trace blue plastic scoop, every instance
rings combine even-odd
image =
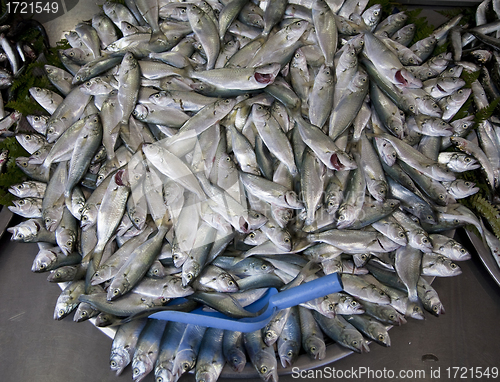
[[[291,288],[279,293],[276,288],[270,288],[263,297],[245,308],[248,312],[263,312],[255,317],[246,318],[233,318],[219,312],[205,311],[201,307],[189,312],[184,312],[172,310],[156,312],[149,316],[151,318],[206,326],[216,328],[242,332],[250,332],[258,330],[262,328],[268,323],[275,312],[284,309],[333,293],[340,292],[343,288],[340,277],[337,273],[333,273]],[[185,299],[176,299],[172,303],[178,302]]]

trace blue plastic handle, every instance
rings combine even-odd
[[[162,311],[152,314],[150,318],[173,321],[235,331],[248,332],[259,330],[267,324],[275,311],[288,308],[329,294],[342,291],[343,287],[340,276],[336,273],[324,276],[309,282],[304,283],[281,292],[279,292],[274,288],[270,288],[263,297],[245,308],[248,312],[260,312],[265,308],[264,312],[255,317],[237,319],[229,317],[222,313],[218,312],[207,312],[202,308],[198,308],[188,313],[179,311]],[[171,302],[174,303],[185,299],[177,299]]]
[[[299,285],[278,293],[270,297],[269,304],[275,307],[279,310],[285,309],[326,295],[332,293],[340,292],[343,288],[341,280],[337,273],[333,273]]]

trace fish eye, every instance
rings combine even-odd
[[[266,264],[264,264],[260,267],[262,268],[260,269],[267,270],[267,268],[268,268]]]
[[[317,351],[316,350],[316,347],[315,346],[311,346],[310,350],[313,352]]]
[[[404,238],[406,236],[404,232],[399,232],[398,236],[401,238]]]
[[[189,273],[186,275],[187,279],[191,280],[193,278],[193,274]]]
[[[430,242],[429,241],[428,239],[424,237],[422,240],[422,243],[426,244]]]
[[[454,223],[457,224],[461,223],[460,222],[458,219],[454,219]]]
[[[289,238],[285,238],[284,241],[286,243],[290,243],[290,239]]]
[[[471,162],[471,158],[467,157],[464,159],[464,162],[468,163]]]
[[[354,307],[358,305],[358,302],[356,301],[352,301],[351,304],[351,306],[355,306]]]
[[[231,286],[235,285],[234,284],[234,283],[231,279],[229,282],[228,280],[228,285]]]
[[[267,373],[268,369],[266,366],[262,366],[260,369],[260,373],[263,374]]]
[[[430,215],[429,214],[426,218],[428,219],[426,220],[432,221],[433,219],[434,218]]]
[[[390,314],[389,317],[390,320],[395,320],[396,316],[394,314]]]
[[[273,336],[272,332],[267,332],[266,335],[267,338],[272,338]]]
[[[462,248],[459,250],[461,254],[465,254],[468,252],[463,248]]]
[[[358,343],[358,341],[357,340],[353,340],[352,343],[352,345],[356,346]]]
[[[113,294],[114,296],[118,296],[120,294],[120,290],[118,288],[113,290]]]
[[[59,312],[59,316],[63,316],[65,313],[66,312],[62,309],[60,310],[59,310],[58,314]]]
[[[53,134],[55,131],[56,130],[52,127],[51,127],[47,129],[47,133],[49,134]]]
[[[450,266],[453,270],[454,269],[458,267],[457,266],[455,263],[451,263]]]
[[[287,357],[292,357],[294,354],[292,350],[289,350],[287,354],[289,356]]]
[[[110,366],[112,367],[116,367],[117,365],[116,361],[112,360],[111,362],[110,360]]]
[[[378,340],[380,341],[384,341],[384,339],[385,339],[383,334],[379,334],[378,336]]]
[[[334,304],[329,304],[328,309],[331,313],[332,312],[336,309],[335,308]]]
[[[254,237],[255,239],[255,235],[256,236],[254,232],[253,232],[249,234],[249,237],[253,239]]]

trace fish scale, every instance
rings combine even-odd
[[[52,241],[58,251],[74,252],[54,267],[70,263],[80,255],[64,246],[62,231],[71,227],[74,215],[81,226],[81,268],[87,267],[95,246],[97,253],[120,244],[109,264],[121,263],[120,270],[105,270],[106,261],[87,282],[101,286],[110,279],[108,294],[93,292],[79,300],[122,317],[163,309],[164,301],[180,293],[224,311],[224,293],[235,292],[241,284],[250,295],[255,286],[281,285],[292,281],[304,264],[279,260],[279,254],[292,254],[302,259],[315,255],[324,273],[372,252],[373,256],[359,271],[382,274],[372,266],[376,262],[389,272],[378,286],[377,304],[366,302],[366,313],[395,325],[406,321],[391,305],[413,318],[423,318],[422,306],[433,314],[443,313],[437,293],[419,279],[429,271],[442,276],[459,273],[455,263],[427,251],[453,251],[454,261],[468,259],[455,248],[433,248],[428,233],[471,221],[483,233],[495,254],[499,245],[470,213],[451,204],[460,192],[480,192],[455,183],[456,173],[482,165],[492,189],[499,181],[497,154],[499,142],[493,117],[480,126],[478,145],[465,138],[472,121],[451,121],[472,93],[478,110],[491,102],[478,79],[471,92],[449,68],[461,68],[458,73],[480,67],[475,63],[455,62],[451,53],[429,56],[449,35],[462,44],[477,38],[494,47],[496,42],[482,35],[500,30],[498,21],[473,28],[472,33],[455,28],[461,17],[452,19],[425,38],[412,44],[415,26],[407,25],[404,11],[380,20],[380,6],[365,10],[366,2],[316,1],[288,7],[285,1],[261,3],[262,9],[244,1],[166,4],[153,0],[106,2],[91,24],[79,24],[66,36],[73,49],[60,54],[68,72],[52,79],[64,97],[36,87],[29,91],[51,117],[27,120],[54,145],[42,168],[46,180],[52,168],[58,167],[42,200],[42,216],[49,215],[52,234],[43,230],[38,219],[9,229],[15,241]],[[231,349],[224,349],[221,331],[206,330],[213,352],[200,352],[200,365],[192,353],[176,360],[177,345],[197,347],[203,339],[200,333],[182,338],[178,327],[169,322],[164,336],[178,343],[167,350],[170,365],[156,375],[175,379],[188,368],[197,367],[196,380],[217,380],[224,352],[236,354],[229,363],[238,370],[248,361],[240,355],[244,345],[259,375],[265,380],[278,378],[277,355],[284,365],[293,363],[297,351],[284,344],[300,328],[298,311],[284,315],[295,316],[295,325],[281,332],[278,354],[263,341],[261,331],[226,339]],[[301,305],[300,321],[312,321],[302,331],[312,338],[295,340],[313,357],[324,358],[318,325],[329,336],[358,352],[369,351],[361,334],[334,314],[348,313],[365,332],[375,318],[359,317],[368,282],[346,272],[346,289],[353,294],[332,294]],[[109,206],[106,191],[127,167],[134,177],[125,215],[125,202]],[[457,154],[459,149],[473,156],[472,165],[452,163],[438,152],[446,147]],[[372,214],[361,211],[346,227],[344,212],[347,205],[365,206]],[[258,230],[272,242],[243,240]],[[147,270],[153,265],[165,277],[154,283]],[[93,154],[104,147],[108,161],[94,163]],[[36,178],[37,171],[20,159],[17,165]],[[93,119],[99,131],[90,143],[87,133]],[[137,380],[152,370],[150,363],[137,369]],[[343,47],[336,34],[350,34],[353,38]],[[495,65],[483,65],[493,72],[487,81],[496,82]],[[386,285],[397,283],[408,291],[392,291]],[[84,207],[74,213],[72,194]],[[265,116],[249,110],[262,103]],[[375,324],[376,329],[383,344],[391,343]],[[68,174],[62,159],[70,151]],[[11,192],[21,198],[29,197],[14,187]],[[86,178],[94,177],[94,187],[85,187]],[[341,209],[335,198],[346,192]],[[172,249],[160,255],[166,239]],[[161,348],[160,333],[150,338]],[[184,266],[178,257],[178,243],[182,247]],[[61,198],[64,193],[72,221]],[[125,33],[120,39],[113,24]],[[322,130],[329,119],[329,134]],[[300,211],[305,207],[306,223]],[[187,214],[191,207],[197,216]]]

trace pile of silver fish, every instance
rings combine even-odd
[[[351,0],[202,1],[126,0],[124,5],[107,1],[90,22],[81,22],[65,35],[71,48],[59,51],[65,69],[47,66],[46,71],[57,92],[33,87],[29,92],[48,114],[27,117],[37,134],[18,134],[18,139],[31,155],[16,162],[31,179],[10,189],[19,198],[11,209],[28,220],[10,229],[13,240],[38,243],[40,250],[33,263],[33,272],[50,272],[49,281],[67,283],[55,306],[54,319],[61,319],[74,311],[75,322],[93,318],[97,325],[118,325],[111,353],[111,368],[119,373],[130,363],[135,381],[154,371],[157,381],[174,381],[193,368],[197,381],[216,381],[226,361],[237,372],[251,361],[262,380],[278,380],[278,358],[284,368],[304,353],[313,359],[323,359],[329,339],[357,352],[369,352],[369,340],[389,347],[388,327],[405,323],[407,318],[423,319],[426,311],[437,316],[445,311],[427,277],[460,275],[458,262],[471,258],[466,248],[442,233],[472,223],[498,255],[498,240],[460,200],[480,190],[461,173],[481,168],[492,191],[500,183],[500,121],[494,116],[474,125],[474,113],[459,119],[453,118],[471,96],[471,110],[481,110],[490,104],[484,84],[495,90],[496,79],[475,81],[470,89],[460,76],[463,71],[487,71],[486,60],[499,73],[498,38],[500,23],[481,18],[491,3],[486,0],[478,9],[478,26],[463,30],[457,16],[435,30],[430,36],[412,44],[416,28],[402,11],[383,19],[380,4],[366,9],[367,1]],[[146,315],[163,309],[171,299],[186,297],[186,310],[201,304],[234,317],[245,317],[245,307],[260,298],[269,287],[285,288],[335,272],[341,273],[344,290],[277,313],[263,330],[245,333],[150,319]],[[450,40],[451,52],[432,55],[435,48]],[[499,1],[493,0],[492,7],[498,16]]]
[[[14,135],[13,129],[20,120],[22,116],[20,112],[16,110],[5,110],[5,104],[13,98],[11,87],[17,77],[24,73],[27,66],[31,63],[35,61],[40,53],[33,46],[31,42],[21,40],[20,35],[29,31],[37,30],[47,43],[48,47],[48,40],[45,30],[41,24],[34,20],[12,20],[13,14],[6,9],[0,16],[0,142],[6,137]],[[2,148],[0,152],[0,175],[5,172],[7,162],[9,159],[9,150]],[[2,1],[2,9],[5,9],[4,4]]]

